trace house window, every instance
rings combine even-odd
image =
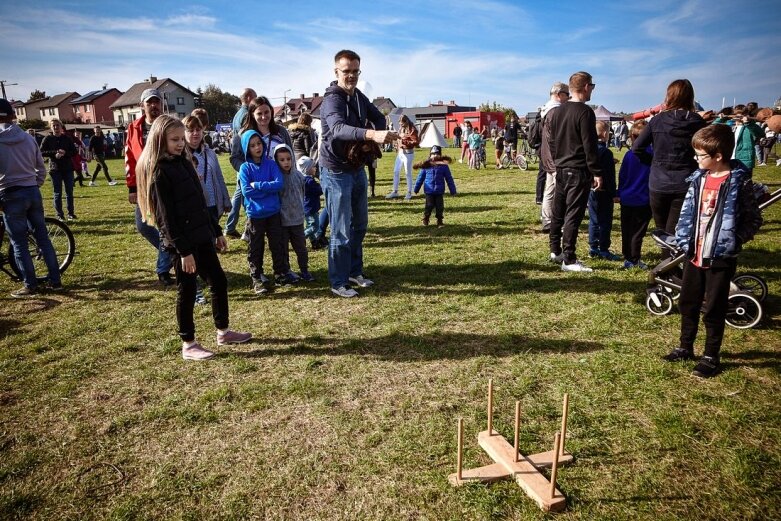
[[[123,115],[119,115],[118,119],[120,120],[118,122],[120,126],[124,125],[124,117]]]
[[[55,115],[55,111],[54,108],[49,108],[49,115],[51,115],[51,116]]]
[[[89,113],[90,111],[90,105],[86,105],[84,110],[85,110],[86,113]]]
[[[129,114],[129,117],[131,122],[136,120],[137,119],[137,115],[135,114]]]
[[[184,97],[177,97],[177,105],[183,105],[185,104],[184,99]]]

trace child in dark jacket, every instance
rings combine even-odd
[[[752,239],[763,222],[746,166],[738,160],[730,160],[736,139],[727,125],[714,124],[697,131],[691,141],[699,167],[687,180],[690,184],[683,203],[675,234],[676,242],[686,254],[687,259],[684,263],[682,285],[678,304],[681,316],[680,344],[663,358],[671,362],[694,359],[694,345],[701,313],[706,332],[704,352],[691,375],[709,379],[720,372],[720,351],[723,338],[731,281],[736,271],[737,256],[745,243]]]
[[[274,273],[280,275],[286,273],[282,235],[280,192],[284,187],[282,175],[276,163],[265,154],[265,144],[256,130],[247,130],[241,136],[241,144],[244,151],[246,160],[240,167],[238,178],[245,204],[248,221],[247,229],[249,237],[248,262],[254,290],[257,294],[264,294],[273,291],[273,282],[263,274],[264,235],[267,239],[271,253]]]
[[[145,147],[136,167],[137,197],[139,209],[145,223],[159,227],[163,248],[173,252],[177,286],[176,314],[182,345],[182,357],[186,360],[205,360],[213,357],[213,353],[196,342],[193,314],[197,275],[202,277],[209,285],[212,295],[212,313],[217,332],[217,346],[247,342],[253,335],[229,330],[227,279],[217,256],[217,250],[224,251],[228,248],[219,225],[207,209],[202,186],[192,163],[184,154],[185,140],[185,128],[180,120],[163,114],[152,124]]]
[[[422,221],[423,225],[428,226],[432,211],[434,209],[438,227],[444,226],[443,220],[445,183],[452,195],[456,195],[456,187],[448,165],[452,160],[448,157],[441,155],[441,148],[435,145],[431,149],[429,159],[424,162],[415,164],[413,168],[420,169],[414,188],[414,193],[417,194],[422,186],[424,186],[425,200],[424,216]]]
[[[650,165],[641,161],[633,151],[629,150],[624,157],[619,172],[616,202],[620,202],[620,216],[622,240],[622,253],[624,257],[623,269],[635,268],[648,269],[647,265],[641,261],[642,243],[647,231],[652,215],[649,196],[649,185]],[[637,138],[642,130],[646,125],[646,121],[638,121],[633,125],[630,134],[633,141]],[[652,157],[652,149],[650,145],[646,150],[647,156]]]
[[[321,232],[319,224],[321,204],[320,199],[323,194],[322,188],[316,177],[317,175],[317,169],[314,161],[309,156],[302,156],[297,160],[298,171],[305,175],[303,206],[305,226],[304,235],[310,242],[312,250],[322,248],[319,238]]]
[[[281,211],[282,239],[286,271],[276,278],[278,284],[293,284],[303,280],[307,282],[314,281],[314,277],[308,272],[308,254],[304,232],[304,205],[303,207],[305,177],[294,167],[292,151],[285,143],[275,146],[274,153],[274,158],[282,173],[284,187],[281,193]],[[293,272],[290,267],[288,244],[291,245],[296,254],[300,272],[300,276]]]
[[[598,138],[598,159],[602,176],[602,187],[598,190],[591,190],[588,201],[589,221],[589,231],[590,257],[614,261],[621,260],[621,257],[610,251],[613,214],[616,189],[615,161],[612,153],[607,146],[609,131],[608,124],[603,121],[597,121],[596,126]]]

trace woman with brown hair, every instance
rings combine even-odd
[[[698,168],[691,142],[693,135],[708,124],[702,117],[713,113],[698,114],[695,110],[693,85],[686,79],[679,79],[672,82],[668,87],[663,111],[651,119],[632,145],[632,151],[643,162],[651,165],[649,180],[650,205],[656,228],[665,230],[669,234],[674,234],[680,212],[688,187],[686,179]],[[653,157],[645,151],[650,144],[653,148]]]
[[[386,197],[386,199],[391,199],[399,197],[398,190],[400,179],[400,171],[404,167],[407,183],[407,191],[405,199],[409,201],[412,197],[412,190],[413,186],[412,177],[412,170],[415,147],[419,144],[418,131],[406,115],[402,115],[400,120],[399,137],[397,141],[398,153],[394,168],[393,190]]]

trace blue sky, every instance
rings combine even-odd
[[[25,100],[36,87],[50,95],[74,90],[82,94],[106,84],[123,90],[149,76],[170,77],[193,90],[210,82],[236,95],[246,85],[273,99],[322,92],[333,78],[332,56],[338,49],[351,48],[362,56],[362,79],[370,96],[388,96],[399,106],[454,100],[463,106],[492,100],[526,113],[545,102],[550,85],[581,69],[591,72],[597,85],[592,101],[615,111],[637,111],[662,102],[667,84],[678,77],[691,79],[700,102],[707,108],[753,100],[766,107],[781,96],[781,3],[777,0],[726,1],[718,0],[655,0],[651,2],[574,1],[532,2],[486,0],[431,2],[343,0],[339,2],[299,0],[290,2],[244,1],[189,3],[141,0],[117,2],[35,1],[7,0],[0,5],[0,79],[20,85],[5,87],[9,97]]]

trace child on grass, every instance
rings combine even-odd
[[[649,186],[650,164],[643,164],[630,148],[624,157],[619,171],[617,195],[615,202],[620,202],[620,217],[622,240],[622,253],[624,257],[623,268],[628,269],[633,268],[648,269],[647,265],[641,261],[642,243],[647,231],[652,214],[650,205]],[[633,142],[647,124],[645,121],[638,121],[632,127],[630,135]],[[653,156],[650,144],[646,151],[649,157]]]
[[[312,250],[322,248],[319,238],[320,233],[319,220],[319,214],[321,207],[320,199],[323,194],[322,188],[317,179],[317,169],[314,161],[306,155],[297,160],[298,171],[305,175],[304,192],[303,202],[305,226],[304,235],[310,242]]]
[[[438,227],[443,227],[444,197],[445,185],[446,183],[452,196],[456,194],[456,187],[448,165],[452,161],[449,157],[441,155],[441,148],[435,145],[431,149],[429,159],[424,162],[415,164],[414,168],[420,169],[414,188],[415,195],[424,185],[425,201],[424,217],[422,221],[423,225],[428,226],[431,214],[434,209]]]
[[[249,237],[248,262],[253,283],[253,288],[256,294],[265,294],[273,291],[273,282],[263,272],[263,261],[266,238],[271,252],[274,273],[280,275],[286,273],[282,237],[280,192],[284,185],[281,171],[275,162],[264,153],[266,145],[257,131],[249,129],[241,135],[241,143],[246,159],[240,168],[238,178],[242,194],[245,199],[246,212],[248,217],[247,230]]]
[[[735,144],[735,136],[728,125],[714,124],[698,130],[691,140],[699,167],[687,180],[690,184],[685,197],[676,229],[675,240],[688,257],[684,263],[682,286],[678,303],[681,316],[680,345],[663,358],[671,362],[694,359],[694,345],[701,311],[706,333],[704,352],[691,375],[708,379],[720,373],[720,351],[723,337],[731,280],[735,274],[738,254],[745,243],[752,239],[763,222],[746,166],[738,160],[730,160]]]
[[[285,266],[285,271],[278,277],[277,282],[281,284],[293,284],[303,280],[311,283],[315,278],[308,272],[308,254],[304,232],[304,194],[305,176],[294,167],[293,162],[292,150],[285,144],[279,144],[274,149],[274,158],[282,173],[284,187],[281,193],[281,212],[282,238]],[[300,272],[300,276],[290,270],[290,265],[288,244],[291,245],[296,254]]]
[[[598,190],[591,189],[588,200],[590,257],[614,261],[621,260],[621,257],[610,251],[613,214],[616,189],[615,160],[607,145],[609,134],[609,127],[606,121],[596,121],[596,128],[598,140],[597,156],[602,174],[602,187]]]
[[[212,313],[217,332],[217,346],[247,342],[253,335],[229,330],[227,279],[218,259],[217,251],[225,251],[228,246],[218,223],[207,210],[202,185],[191,162],[184,153],[185,143],[185,127],[178,119],[162,114],[152,125],[143,151],[136,167],[137,192],[139,209],[146,223],[159,228],[164,248],[173,253],[177,287],[176,315],[182,344],[182,357],[186,360],[205,360],[213,357],[214,353],[204,348],[196,341],[193,315],[197,275],[201,276],[209,285],[212,296]]]

